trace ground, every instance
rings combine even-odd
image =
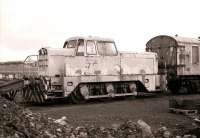
[[[93,125],[109,127],[113,124],[117,124],[122,123],[127,120],[138,121],[136,120],[142,119],[154,129],[158,129],[162,126],[166,126],[170,130],[175,131],[176,134],[178,131],[187,130],[194,127],[194,123],[191,118],[180,114],[169,113],[168,106],[169,108],[169,99],[172,98],[200,99],[200,95],[188,95],[170,96],[166,96],[161,95],[151,98],[128,99],[122,100],[107,100],[99,102],[90,102],[82,104],[75,105],[63,103],[64,104],[53,104],[41,106],[29,106],[28,108],[35,112],[44,113],[51,117],[56,118],[61,118],[62,116],[66,116],[69,123],[74,126],[83,125],[83,126],[88,125]]]

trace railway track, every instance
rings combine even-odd
[[[46,100],[45,98],[46,92],[42,84],[42,80],[38,78],[39,79],[28,79],[29,83],[27,83],[25,79],[7,80],[0,80],[0,95],[5,97],[10,100],[13,100],[20,103],[27,104],[31,103],[31,104],[35,103],[40,104],[56,103],[54,102],[61,101],[61,102],[65,101],[69,103],[80,104],[80,103],[84,103],[87,101],[93,101],[97,100],[94,95],[93,98],[87,99],[84,98],[83,95],[81,95],[80,91],[76,91],[76,93],[71,93],[68,98],[59,98],[52,100],[53,99]],[[165,95],[166,95],[166,93],[158,92],[150,92],[146,91],[148,92],[137,92],[137,94],[127,93],[130,94],[123,97],[124,96],[116,96],[115,99],[125,99],[129,97],[144,98],[149,98],[157,96],[158,97]],[[106,95],[106,96],[99,99],[100,101],[106,99],[114,98],[115,97],[110,97]],[[124,92],[119,93],[122,95],[123,93]]]
[[[25,79],[5,80],[1,80],[0,83],[0,94],[10,100],[11,100],[24,103],[32,103],[43,104],[47,101],[46,97],[48,94],[45,88],[45,84],[43,83],[46,82],[41,79],[43,78],[23,78]],[[120,90],[125,90],[123,91],[119,91],[119,90],[115,93],[108,94],[105,90],[103,95],[99,95],[98,90],[95,92],[94,89],[91,93],[90,91],[91,96],[89,95],[85,96],[84,94],[79,87],[66,98],[68,101],[76,104],[79,103],[83,103],[91,99],[100,99],[107,98],[128,97],[148,97],[155,96],[155,93],[151,93],[146,90],[145,87],[138,82],[141,85],[138,85],[138,91],[140,91],[141,92],[132,91],[128,92],[124,91],[128,89],[128,87]],[[65,97],[59,97],[54,100],[60,100],[65,98]],[[97,95],[93,94],[98,93]],[[101,92],[104,90],[103,88]],[[51,98],[48,99],[51,100]]]
[[[23,87],[24,87],[24,83],[23,80],[19,79],[20,80],[15,79],[17,80],[1,80],[0,83],[0,92],[1,96],[5,97],[10,100],[14,100],[15,97],[18,92],[22,91]]]
[[[0,83],[0,95],[8,99],[16,102],[31,103],[33,102],[38,103],[44,103],[45,101],[45,90],[42,84],[42,80],[40,79],[29,79],[28,81],[24,79],[17,79],[13,80],[1,80]]]

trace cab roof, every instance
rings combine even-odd
[[[109,41],[114,42],[114,40],[110,38],[104,38],[96,36],[86,36],[88,37],[80,36],[74,36],[76,37],[71,37],[66,40],[65,43],[67,41],[81,39],[87,40],[100,41]]]

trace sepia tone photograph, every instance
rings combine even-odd
[[[200,35],[199,2],[195,0],[188,1],[184,0],[142,0],[138,1],[128,0],[32,0],[0,0],[0,138],[200,138]]]

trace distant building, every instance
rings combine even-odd
[[[24,64],[24,62],[22,61],[11,61],[7,62],[0,62],[0,79],[10,79],[21,78],[25,75],[24,74],[30,73],[28,74],[33,73],[37,72],[37,68],[36,64],[35,66]]]

